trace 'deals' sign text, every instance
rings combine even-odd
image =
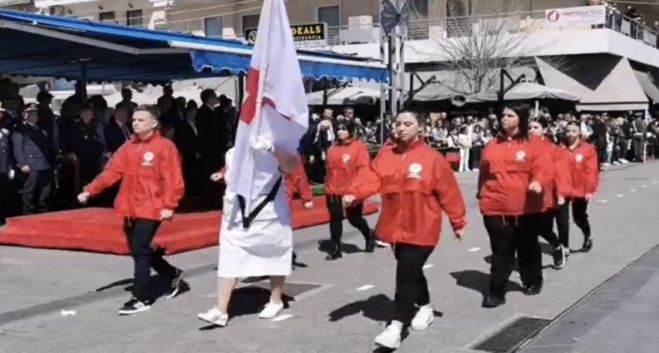
[[[310,24],[291,25],[292,34],[295,42],[305,42],[309,41],[318,42],[320,41],[325,42],[327,41],[327,27],[326,23],[314,23]],[[257,28],[245,29],[245,37],[248,42],[255,44],[257,33]]]

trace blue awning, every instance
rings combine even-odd
[[[88,81],[135,81],[159,83],[180,79],[202,77],[234,75],[248,70],[251,47],[235,40],[212,39],[188,34],[151,30],[56,16],[47,16],[9,10],[0,10],[0,74],[55,77],[76,80],[81,79],[83,66]],[[385,82],[388,76],[382,65],[348,57],[321,53],[300,53],[304,76],[318,78],[365,79]]]

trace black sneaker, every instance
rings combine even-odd
[[[523,294],[529,296],[537,295],[541,293],[542,289],[542,286],[540,285],[531,285],[527,286],[524,286],[523,290]]]
[[[131,298],[130,300],[126,302],[123,306],[118,312],[119,315],[131,315],[146,311],[150,309],[151,303],[147,301],[141,301],[135,298]]]
[[[375,243],[375,239],[373,238],[371,238],[367,240],[365,245],[365,249],[364,251],[368,253],[373,253],[375,249],[376,244]]]
[[[181,286],[181,275],[183,271],[179,269],[176,269],[176,273],[175,274],[172,278],[165,296],[166,299],[170,299],[175,297],[179,294]]]
[[[582,248],[582,252],[587,253],[592,249],[593,245],[593,241],[591,237],[590,237],[586,239],[585,240]]]
[[[505,297],[500,297],[492,294],[488,294],[484,299],[482,305],[483,308],[495,308],[506,303],[506,301]]]
[[[561,269],[564,267],[566,260],[566,252],[563,246],[559,245],[558,247],[554,249],[553,253],[554,267],[557,269]]]

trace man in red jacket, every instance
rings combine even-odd
[[[119,315],[130,315],[148,310],[154,299],[148,289],[151,267],[163,278],[168,279],[169,288],[166,297],[171,299],[178,294],[181,282],[180,278],[182,271],[171,265],[162,258],[162,251],[153,251],[151,243],[158,228],[163,220],[171,220],[180,200],[184,193],[184,185],[178,151],[173,143],[161,136],[157,129],[159,125],[156,114],[151,110],[146,108],[139,108],[133,113],[133,124],[134,136],[115,153],[103,173],[93,180],[77,198],[83,205],[91,197],[97,195],[121,180],[121,185],[114,204],[116,212],[124,218],[124,229],[126,233],[131,254],[134,261],[134,277],[133,296],[119,311]]]

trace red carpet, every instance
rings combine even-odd
[[[76,210],[57,212],[39,215],[17,217],[8,219],[6,228],[0,232],[0,244],[40,248],[63,249],[118,254],[129,254],[122,226],[122,221],[111,209],[93,208]],[[220,220],[220,215],[218,211],[177,215],[172,222],[164,222],[156,237],[154,242],[165,249],[168,254],[178,253],[217,245]],[[315,197],[315,208],[311,210],[304,210],[301,203],[297,199],[293,206],[293,229],[305,228],[326,223],[330,220],[323,196]],[[368,202],[363,213],[370,214],[377,212],[377,205]]]

